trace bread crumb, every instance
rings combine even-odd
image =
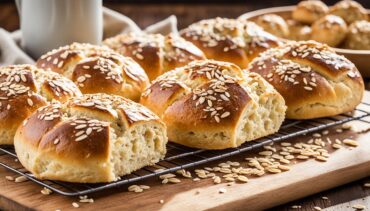
[[[164,200],[160,200],[159,203],[162,204],[164,203]]]
[[[41,193],[44,195],[49,195],[53,192],[51,190],[45,187],[41,190]]]
[[[5,176],[5,179],[9,181],[14,181],[14,177],[10,176]]]

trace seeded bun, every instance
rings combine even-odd
[[[211,60],[193,62],[185,66],[166,73],[156,79],[148,89],[142,94],[141,103],[159,115],[167,125],[169,140],[186,146],[205,149],[222,149],[236,147],[247,141],[253,140],[276,132],[279,128],[284,119],[286,107],[283,99],[279,93],[261,77],[254,73],[245,73],[237,66],[230,63]]]
[[[334,15],[339,16],[345,20],[348,24],[350,24],[356,21],[364,20],[368,20],[368,15],[366,9],[361,5],[357,2],[352,0],[342,0],[331,7],[329,13]]]
[[[125,57],[117,53],[106,47],[98,46],[87,44],[73,43],[73,44],[56,49],[49,52],[44,55],[38,60],[36,66],[59,73],[65,76],[75,82],[84,94],[93,93],[103,93],[119,95],[136,101],[139,100],[141,93],[147,86],[149,82],[148,78],[143,69],[134,61],[131,58]]]
[[[341,17],[333,15],[326,15],[315,22],[312,26],[312,34],[311,38],[316,41],[327,44],[330,46],[334,47],[338,45],[343,42],[346,37],[348,30],[348,28],[346,23]]]
[[[15,136],[14,145],[18,158],[22,165],[36,177],[40,179],[58,180],[67,182],[86,183],[111,182],[117,180],[122,176],[145,166],[154,164],[164,157],[167,143],[166,128],[159,118],[143,106],[134,102],[118,96],[103,94],[88,94],[82,97],[73,98],[64,103],[56,103],[40,108],[28,118],[19,127]]]
[[[323,44],[318,43],[314,41],[302,41],[288,43],[280,47],[268,50],[253,61],[248,69],[249,71],[258,73],[272,84],[284,98],[288,107],[287,114],[287,118],[296,119],[307,119],[331,116],[346,112],[352,111],[361,101],[363,95],[364,89],[363,79],[354,64],[344,57],[336,54],[333,49]]]
[[[26,118],[39,107],[47,105],[50,101],[57,100],[64,102],[73,96],[79,96],[81,94],[76,85],[71,81],[63,77],[56,73],[48,72],[31,65],[13,65],[11,66],[0,67],[0,145],[5,144],[13,144],[13,140],[16,130],[21,123]]]
[[[168,71],[185,65],[192,61],[197,60],[204,59],[205,57],[202,51],[192,44],[193,43],[188,42],[179,36],[171,34],[166,36],[160,34],[130,33],[122,34],[106,39],[104,42],[105,45],[121,54],[132,58],[142,66],[148,75],[150,80],[153,80],[160,75]]]
[[[256,21],[256,24],[263,28],[266,31],[278,37],[283,38],[288,38],[289,36],[289,30],[288,26],[286,22],[281,16],[274,14],[267,14],[265,15],[259,16]]]
[[[326,4],[319,0],[308,0],[304,1],[301,1],[295,8],[292,13],[292,15],[293,19],[306,24],[311,24],[328,13],[329,9]]]
[[[260,53],[279,44],[278,38],[266,32],[260,27],[255,24],[255,23],[244,20],[240,20],[221,18],[216,18],[201,21],[193,24],[184,29],[180,32],[181,36],[193,43],[203,51],[207,58],[222,61],[230,62],[235,64],[242,68],[247,67],[248,63]]]
[[[286,21],[288,25],[289,31],[289,35],[288,39],[293,40],[299,41],[304,40],[310,40],[311,38],[312,30],[310,26],[303,24],[295,20],[294,20],[291,19]]]
[[[349,49],[360,50],[370,50],[370,22],[366,21],[357,21],[353,23],[352,23],[349,28],[349,32],[347,38],[346,37],[345,47]]]

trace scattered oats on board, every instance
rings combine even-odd
[[[44,195],[49,195],[53,192],[51,190],[45,187],[41,190],[41,193]]]
[[[329,200],[329,198],[325,196],[321,197],[323,200]]]
[[[73,202],[72,205],[74,208],[79,208],[79,204],[75,202]]]
[[[314,210],[321,211],[323,209],[320,207],[316,206],[315,205]]]
[[[164,200],[160,200],[159,203],[162,204],[164,203]]]
[[[24,182],[28,180],[25,176],[20,176],[16,178],[15,177],[15,182],[18,183]]]
[[[9,181],[14,181],[14,177],[12,176],[5,176],[5,179]]]

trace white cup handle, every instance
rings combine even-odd
[[[22,0],[15,0],[16,5],[19,16],[20,20],[21,18],[21,6]]]

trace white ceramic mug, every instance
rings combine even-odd
[[[84,42],[94,44],[98,44],[101,42],[103,34],[103,23],[102,0],[20,0],[16,0],[16,2],[20,18],[22,37],[22,44],[27,52],[35,59],[50,50],[53,49],[76,42]]]

